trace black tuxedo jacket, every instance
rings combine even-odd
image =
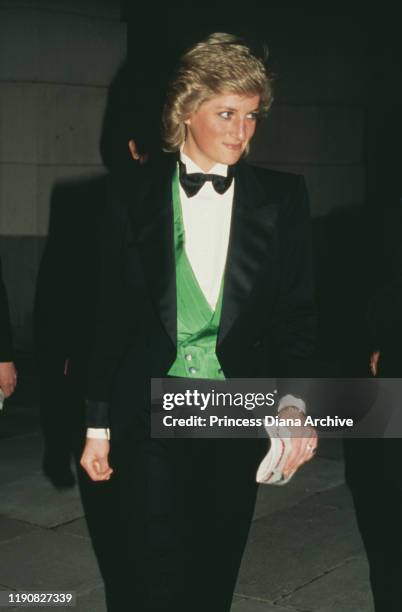
[[[112,426],[117,433],[127,431],[144,432],[149,425],[150,377],[165,377],[175,359],[177,330],[175,264],[171,186],[177,155],[167,154],[149,164],[131,180],[110,181],[105,215],[97,310],[97,334],[90,367],[87,409],[87,425],[95,427]],[[234,198],[230,236],[224,280],[224,290],[221,319],[217,343],[217,354],[226,377],[304,376],[307,361],[313,350],[315,331],[315,313],[313,301],[310,229],[307,196],[303,177],[250,166],[242,161],[236,165]]]
[[[2,277],[1,259],[0,261],[0,362],[9,362],[13,360],[13,355],[12,340],[10,320],[7,295],[6,292]]]

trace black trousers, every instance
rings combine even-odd
[[[400,612],[402,608],[402,590],[401,586],[402,566],[402,477],[400,469],[402,453],[402,439],[394,438],[376,439],[346,440],[344,445],[345,451],[346,480],[352,493],[359,528],[365,547],[370,570],[370,580],[376,612]],[[385,378],[399,378],[401,374],[400,353],[399,343],[392,347],[387,347],[382,350],[379,365],[379,375]]]
[[[119,558],[115,560],[120,569],[120,586],[115,593],[107,593],[109,612],[184,612],[190,609],[196,612],[229,612],[233,593],[254,509],[257,487],[255,480],[256,469],[268,446],[267,440],[255,439],[167,439],[138,440],[113,454],[114,477],[119,493],[120,521],[113,528],[121,544]]]
[[[370,579],[376,612],[400,612],[402,608],[402,591],[401,587],[402,565],[402,479],[400,469],[402,450],[402,439],[359,439],[345,441],[345,458],[347,482],[352,493],[358,525],[366,550],[370,571]]]

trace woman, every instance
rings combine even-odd
[[[240,159],[246,154],[258,121],[268,110],[272,100],[271,84],[264,63],[245,43],[228,34],[213,34],[184,54],[169,86],[163,116],[163,134],[168,154],[146,164],[140,178],[110,185],[110,207],[106,214],[98,318],[98,338],[94,351],[88,401],[88,436],[81,463],[94,482],[114,477],[120,486],[122,557],[122,601],[112,609],[161,610],[192,610],[228,611],[254,507],[256,493],[255,472],[266,449],[262,440],[160,440],[149,437],[150,377],[172,377],[219,380],[230,377],[298,376],[313,347],[314,329],[307,198],[302,177],[249,167]],[[316,437],[296,439],[284,471],[291,472],[314,455]],[[303,416],[303,400],[288,397],[279,405],[285,416]]]

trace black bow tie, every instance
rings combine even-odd
[[[233,177],[233,173],[231,165],[228,168],[228,175],[225,176],[213,174],[193,173],[188,174],[184,163],[179,159],[179,176],[180,182],[188,198],[190,198],[197,194],[206,181],[211,181],[216,192],[220,194],[225,193],[232,183]]]

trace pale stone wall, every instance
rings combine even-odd
[[[103,171],[99,150],[99,141],[108,85],[126,53],[126,25],[120,21],[120,4],[118,0],[90,0],[24,1],[0,2],[0,248],[17,346],[30,345],[32,309],[37,268],[48,226],[50,195],[56,181],[96,174]]]

